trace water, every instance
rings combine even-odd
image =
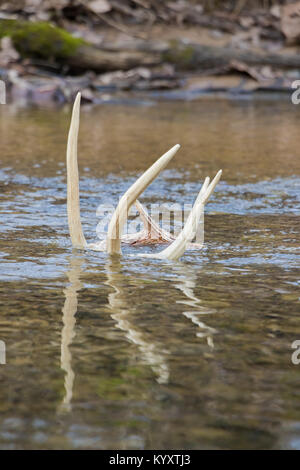
[[[147,107],[131,106],[105,106],[82,109],[79,152],[83,225],[89,241],[96,240],[97,206],[101,203],[115,203],[131,182],[157,157],[178,141],[183,146],[168,168],[147,190],[142,200],[147,205],[154,202],[192,202],[204,177],[223,167],[223,178],[206,209],[205,230],[205,248],[199,252],[189,252],[177,263],[133,258],[129,255],[144,248],[125,248],[123,258],[109,258],[104,253],[72,251],[67,229],[65,151],[70,109],[20,109],[4,105],[0,109],[1,156],[0,189],[1,232],[0,237],[0,339],[6,345],[6,364],[0,364],[0,449],[108,449],[153,449],[300,448],[300,425],[299,366],[291,364],[292,342],[300,339],[299,298],[299,224],[300,202],[299,108],[287,102],[236,102],[207,100],[193,103],[170,103]]]

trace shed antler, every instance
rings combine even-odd
[[[80,102],[81,96],[78,92],[74,103],[67,145],[67,207],[69,231],[73,247],[86,248],[99,251],[106,251],[110,254],[121,254],[121,242],[134,245],[141,244],[172,243],[164,250],[155,254],[138,254],[138,256],[175,260],[182,256],[186,249],[199,249],[203,246],[192,241],[197,232],[204,210],[204,206],[215,188],[221,176],[221,169],[211,183],[207,176],[193,206],[192,210],[183,229],[177,238],[161,228],[153,220],[137,199],[172,159],[180,147],[179,143],[173,147],[161,157],[137,179],[121,198],[118,205],[111,218],[106,239],[96,243],[88,244],[83,233],[80,216],[79,185],[77,149],[80,113]],[[144,226],[144,230],[130,235],[122,235],[123,228],[127,220],[130,208],[135,203]]]

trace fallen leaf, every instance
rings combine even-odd
[[[281,12],[281,30],[282,32],[290,42],[294,42],[300,40],[300,2],[295,3],[287,5],[282,7]]]
[[[239,21],[240,24],[243,28],[248,29],[254,25],[255,23],[255,22],[253,18],[249,16],[244,16],[240,18]]]
[[[97,14],[100,14],[105,13],[111,10],[111,6],[107,0],[92,0],[92,1],[88,3],[87,7],[92,11]]]
[[[274,5],[270,8],[270,12],[272,16],[278,19],[282,18],[281,17],[281,9],[280,5]]]
[[[244,63],[236,60],[232,60],[230,64],[231,69],[234,70],[245,73],[258,82],[262,82],[268,80],[268,81],[272,79],[276,78],[272,70],[269,66],[259,67],[251,67]]]

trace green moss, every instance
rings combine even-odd
[[[176,40],[169,41],[169,49],[164,53],[163,58],[166,61],[182,67],[182,68],[186,67],[190,68],[193,63],[194,59],[194,51],[193,46],[188,45]]]
[[[16,20],[0,20],[0,39],[5,36],[11,37],[14,46],[22,57],[31,57],[56,60],[60,61],[68,57],[74,56],[78,48],[86,43],[82,40],[74,37],[66,31],[60,28],[53,26],[46,22],[24,22]]]

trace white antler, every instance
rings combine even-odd
[[[206,178],[193,206],[192,210],[183,229],[173,243],[164,250],[156,254],[147,253],[138,255],[138,256],[162,259],[177,260],[181,257],[187,248],[188,244],[192,241],[196,234],[201,216],[204,212],[204,206],[210,196],[214,190],[222,174],[222,170],[220,170],[209,185],[209,177]]]
[[[157,160],[149,169],[145,171],[125,193],[120,200],[109,224],[107,236],[107,242],[106,249],[109,254],[121,254],[121,241],[122,231],[128,215],[131,206],[140,195],[166,166],[176,153],[181,146],[177,144]]]
[[[81,94],[78,93],[75,100],[73,108],[71,122],[68,136],[67,151],[67,208],[69,229],[72,245],[77,248],[85,248],[87,244],[83,233],[80,216],[79,187],[78,167],[77,158],[77,146],[80,115],[80,106]]]
[[[77,248],[87,248],[98,251],[107,251],[110,253],[121,252],[120,245],[120,241],[131,244],[142,242],[144,241],[143,236],[145,232],[140,232],[135,234],[122,236],[122,228],[127,218],[127,214],[132,204],[145,188],[150,184],[176,153],[180,146],[176,145],[154,163],[129,189],[122,198],[110,222],[107,239],[94,243],[87,243],[83,233],[80,214],[79,189],[78,162],[77,149],[80,115],[80,108],[81,94],[78,93],[74,102],[68,138],[67,149],[67,208],[69,229],[72,245]],[[113,237],[114,233],[119,237],[117,240]],[[143,212],[139,206],[139,213]],[[148,241],[154,243],[153,239]],[[143,221],[145,225],[145,216]]]

